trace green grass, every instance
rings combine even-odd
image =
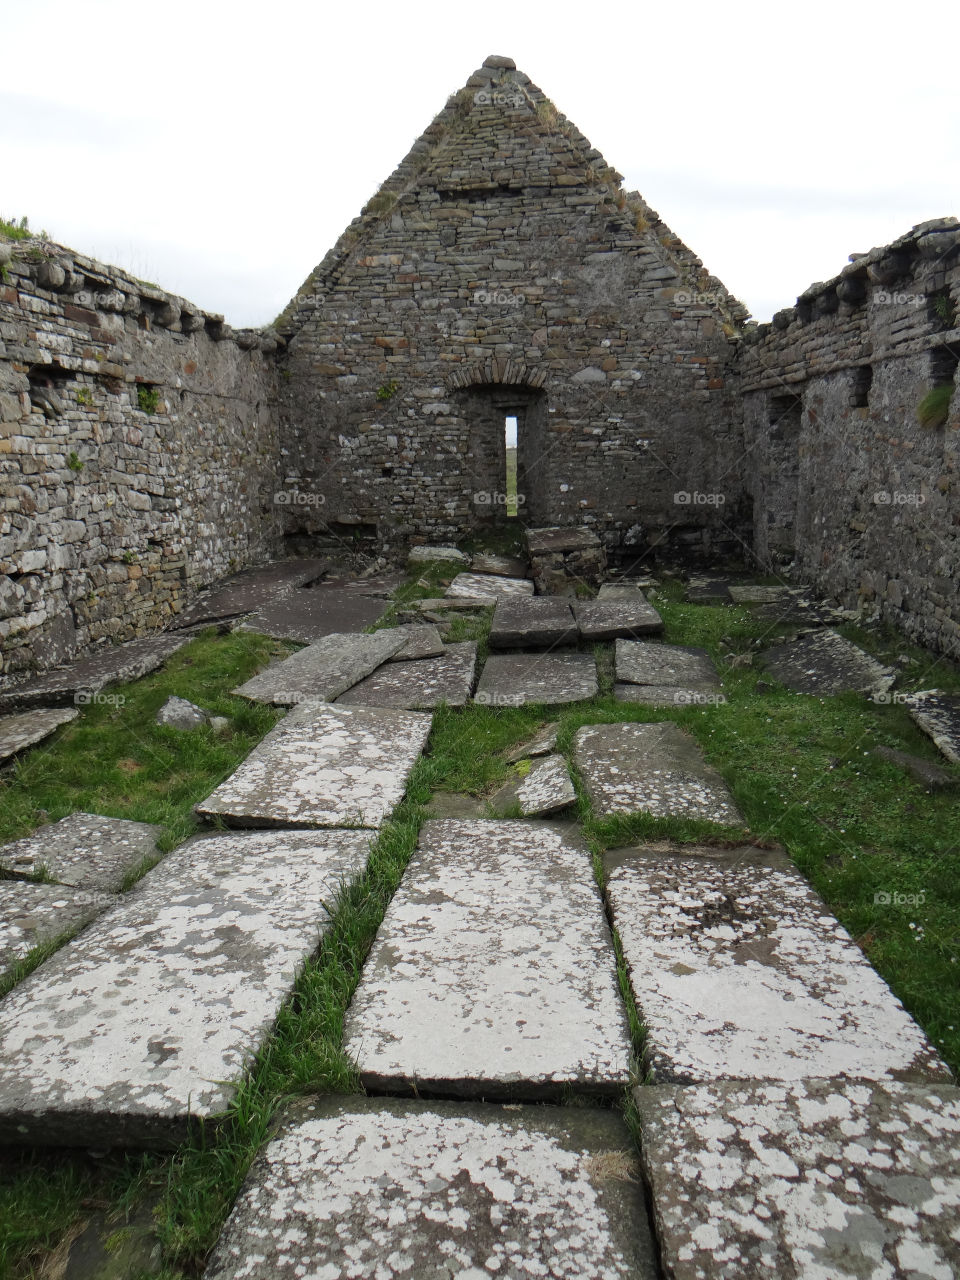
[[[0,239],[18,241],[36,238],[47,239],[49,234],[45,231],[37,232],[30,231],[28,217],[7,219],[0,216]]]

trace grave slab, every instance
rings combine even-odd
[[[395,661],[389,662],[345,692],[337,700],[338,705],[405,708],[411,710],[434,709],[444,702],[449,706],[464,706],[469,700],[475,677],[477,646],[472,641],[446,645],[441,656],[410,661]]]
[[[615,1093],[630,1076],[630,1039],[624,1008],[618,991],[612,943],[592,873],[590,853],[578,834],[527,821],[447,821],[427,821],[397,894],[393,897],[366,964],[345,1024],[345,1050],[358,1064],[365,1087],[471,1097],[554,1097],[565,1087],[596,1094]]]
[[[474,699],[478,704],[501,706],[518,706],[536,703],[555,705],[590,699],[598,694],[598,686],[595,661],[592,655],[579,653],[561,654],[494,654],[487,658]]]
[[[768,649],[761,657],[761,663],[769,674],[793,691],[820,696],[831,696],[848,690],[885,695],[895,679],[895,673],[830,628],[804,634],[794,641]]]
[[[115,901],[111,895],[56,885],[2,879],[0,883],[0,978],[5,977],[17,962],[37,946],[81,929]]]
[[[320,577],[330,564],[329,560],[320,558],[307,558],[276,561],[260,567],[245,570],[200,593],[181,613],[174,626],[180,628],[237,617],[258,609],[282,593],[301,586]]]
[[[575,645],[578,640],[578,629],[571,607],[565,600],[552,597],[506,597],[497,601],[489,636],[490,647],[496,649],[550,648],[561,645]]]
[[[442,656],[444,649],[444,644],[438,626],[428,623],[422,624],[413,623],[397,626],[392,630],[403,638],[403,647],[387,660],[391,662],[411,661],[418,659]]]
[[[351,707],[308,701],[295,708],[258,744],[237,771],[195,809],[201,817],[218,818],[230,826],[251,827],[302,826],[325,827],[349,826],[380,827],[402,798],[409,774],[429,736],[431,715],[390,709]]]
[[[599,552],[601,545],[599,536],[594,532],[582,527],[547,527],[538,529],[528,529],[525,534],[525,541],[530,556],[577,552]]]
[[[0,716],[0,763],[51,736],[61,726],[77,718],[80,713],[73,708],[53,707],[49,708],[37,708],[17,713]]]
[[[332,634],[358,633],[377,622],[387,607],[382,599],[344,590],[320,586],[313,588],[297,588],[284,591],[245,617],[234,629],[243,632],[251,632],[308,644]]]
[[[528,563],[520,558],[482,553],[475,556],[471,567],[474,573],[488,574],[521,579],[526,578],[529,568]]]
[[[534,596],[534,582],[524,578],[510,578],[494,574],[460,573],[454,578],[446,592],[447,598],[470,599],[493,602],[502,597],[525,596]]]
[[[580,772],[596,813],[600,816],[622,813],[649,813],[655,816],[700,818],[722,824],[740,825],[744,823],[722,778],[706,762],[694,737],[671,722],[584,725],[574,738],[574,762]]]
[[[685,1083],[757,1078],[793,1080],[816,1076],[873,1079],[949,1079],[949,1073],[923,1033],[818,896],[780,851],[765,864],[757,858],[740,862],[730,851],[688,845],[672,849],[658,845],[613,851],[606,856],[607,895],[620,936],[635,998],[648,1032],[647,1055],[658,1080]]]
[[[630,1136],[619,1116],[597,1109],[551,1108],[353,1097],[333,1097],[299,1102],[288,1109],[279,1131],[255,1161],[205,1273],[205,1280],[297,1280],[301,1277],[373,1277],[384,1280],[458,1276],[470,1280],[496,1275],[510,1278],[567,1277],[571,1280],[656,1280],[655,1254]]]
[[[0,1035],[5,1047],[0,1069],[0,1138],[29,1144],[166,1146],[184,1138],[192,1119],[222,1114],[290,992],[302,966],[325,932],[340,883],[357,876],[365,863],[371,836],[359,831],[313,832],[284,831],[202,836],[173,852],[95,923],[57,953],[0,1003]]]
[[[189,641],[189,636],[160,633],[123,644],[104,648],[93,655],[29,678],[14,680],[0,685],[0,712],[84,704],[109,685],[128,683],[152,672]]]
[[[559,721],[553,721],[543,726],[534,737],[511,750],[505,757],[507,763],[514,763],[522,759],[539,756],[546,755],[554,751],[556,747],[559,728]]]
[[[929,791],[939,790],[960,784],[960,777],[921,757],[881,745],[873,749],[873,754],[904,770]]]
[[[761,1274],[808,1280],[881,1280],[885,1277],[948,1280],[960,1270],[960,1242],[956,1228],[960,1212],[960,1090],[948,1085],[849,1083],[818,1079],[791,1083],[727,1083],[690,1087],[641,1087],[634,1091],[641,1118],[643,1163],[650,1187],[665,1274],[677,1280],[734,1280]]]
[[[960,695],[947,693],[933,689],[909,695],[905,701],[910,714],[919,727],[927,734],[942,753],[952,762],[960,764]]]
[[[684,596],[687,602],[712,605],[727,604],[732,602],[730,587],[735,584],[731,578],[719,576],[698,576],[689,578]]]
[[[706,649],[648,642],[617,639],[615,646],[615,668],[617,681],[642,685],[674,686],[691,688],[720,687],[719,675]]]
[[[573,607],[581,637],[585,640],[600,641],[636,637],[661,633],[664,628],[662,618],[654,607],[647,601],[642,592],[637,592],[637,600],[598,600],[574,602]]]
[[[252,700],[279,706],[295,705],[309,699],[331,701],[363,679],[403,647],[404,639],[389,628],[370,634],[331,634],[261,671],[235,690],[236,694]]]
[[[729,595],[736,604],[775,603],[790,597],[795,590],[785,585],[738,584],[729,586]]]
[[[596,598],[600,601],[636,601],[639,592],[646,588],[656,587],[657,583],[655,579],[645,578],[636,582],[606,583],[600,586]]]
[[[576,794],[565,760],[559,755],[550,755],[534,763],[526,775],[514,777],[495,794],[490,803],[497,812],[503,812],[518,803],[523,817],[542,817],[559,812],[575,802]]]
[[[617,701],[661,707],[702,707],[719,705],[726,702],[725,696],[714,685],[682,687],[671,685],[647,685],[616,683],[613,689],[614,696]]]
[[[454,546],[414,546],[408,553],[408,563],[415,565],[434,562],[448,562],[455,565],[466,566],[470,565],[470,557]]]
[[[61,884],[116,893],[121,890],[125,876],[137,868],[147,859],[157,857],[156,841],[163,832],[163,827],[132,821],[79,812],[41,827],[30,835],[0,848],[0,870],[12,875],[34,877],[44,870],[52,880]]]

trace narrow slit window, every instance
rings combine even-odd
[[[518,418],[514,415],[506,415],[505,420],[505,513],[508,518],[515,518],[518,514],[518,484],[517,480]]]

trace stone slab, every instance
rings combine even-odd
[[[526,577],[529,571],[529,566],[525,560],[514,557],[482,553],[474,556],[471,568],[474,573],[489,574],[522,579]]]
[[[567,808],[576,801],[576,793],[564,758],[559,755],[549,755],[535,762],[525,775],[514,777],[494,795],[490,803],[497,812],[504,812],[517,804],[523,817],[545,817]]]
[[[783,600],[793,594],[794,590],[785,585],[738,584],[729,586],[729,595],[736,604],[775,603]]]
[[[522,759],[549,754],[556,749],[559,726],[559,721],[553,721],[543,726],[533,738],[522,743],[517,747],[512,749],[505,757],[506,763],[514,763]]]
[[[745,863],[716,848],[654,846],[615,851],[605,857],[607,896],[620,937],[636,1002],[647,1030],[646,1054],[658,1080],[682,1083],[755,1078],[793,1080],[816,1076],[873,1079],[949,1079],[949,1073],[922,1032],[819,897],[782,855],[766,866],[756,859]]]
[[[596,598],[600,601],[636,601],[639,592],[646,588],[656,587],[657,583],[655,579],[645,578],[636,582],[606,583],[599,587]]]
[[[113,893],[120,892],[126,875],[143,864],[145,859],[157,857],[156,843],[163,830],[161,826],[79,812],[54,823],[44,825],[30,835],[0,848],[0,870],[16,876],[35,877],[43,872],[56,883]]]
[[[675,708],[716,706],[726,703],[726,698],[715,686],[683,687],[671,685],[647,685],[616,683],[613,689],[614,696],[617,701],[660,707],[671,707]]]
[[[299,588],[283,591],[244,618],[234,629],[309,644],[331,634],[357,633],[376,623],[387,607],[381,598],[340,589],[320,586],[313,588]]]
[[[553,597],[507,597],[497,601],[489,636],[490,647],[496,649],[550,648],[561,645],[575,645],[578,640],[578,628],[571,607],[565,600]]]
[[[38,946],[81,929],[115,900],[110,895],[51,884],[42,884],[13,880],[1,880],[0,885],[0,978],[5,977],[17,962]]]
[[[326,592],[338,591],[350,596],[372,596],[386,599],[407,581],[407,575],[398,570],[389,570],[381,572],[365,572],[358,575],[339,575],[324,577],[323,581],[312,583],[306,590]]]
[[[308,699],[331,701],[362,680],[403,647],[404,639],[389,628],[370,634],[331,634],[271,665],[234,690],[236,694],[252,700],[279,706],[295,705]]]
[[[831,629],[824,629],[807,633],[788,643],[770,648],[761,656],[761,663],[769,674],[793,691],[820,696],[830,696],[847,691],[886,694],[896,677],[894,672]]]
[[[874,755],[904,770],[929,791],[939,790],[960,784],[960,777],[944,769],[925,758],[884,746],[878,746],[873,749]]]
[[[389,662],[345,692],[337,700],[338,704],[374,707],[393,707],[414,710],[434,709],[444,703],[450,706],[464,706],[469,701],[475,678],[477,647],[472,641],[446,645],[441,656],[414,660]]]
[[[689,579],[685,593],[685,601],[692,603],[715,605],[732,603],[730,588],[733,584],[733,580],[727,577],[707,576],[697,576]]]
[[[549,527],[538,529],[527,529],[525,535],[525,541],[530,556],[557,553],[588,551],[601,547],[600,539],[596,533],[581,527]]]
[[[298,1280],[302,1277],[375,1277],[379,1280],[458,1277],[463,1279],[567,1277],[571,1280],[656,1280],[655,1254],[631,1138],[619,1117],[603,1110],[351,1097],[332,1097],[295,1103],[286,1113],[279,1131],[256,1159],[207,1268],[205,1280]]]
[[[339,885],[360,873],[369,851],[370,833],[281,831],[226,834],[194,840],[174,851],[96,922],[44,964],[0,1003],[0,1038],[5,1046],[0,1068],[0,1138],[29,1144],[166,1146],[184,1138],[192,1119],[221,1115],[271,1028],[303,965],[326,930]]]
[[[37,708],[17,713],[0,716],[0,763],[51,736],[61,726],[77,718],[80,712],[72,708],[52,707],[48,708]]]
[[[437,625],[426,623],[412,623],[393,627],[393,632],[403,638],[403,647],[387,660],[393,662],[407,661],[440,656],[444,651],[444,643]]]
[[[647,813],[657,816],[697,818],[730,825],[744,825],[724,780],[705,761],[695,738],[672,722],[585,725],[577,732],[574,741],[574,763],[580,772],[596,813],[600,816],[628,813]]]
[[[615,1094],[629,1078],[631,1046],[625,1011],[619,994],[612,943],[593,875],[589,850],[578,834],[527,821],[447,821],[426,821],[401,884],[386,913],[345,1022],[345,1050],[357,1062],[365,1087],[471,1097],[554,1097],[566,1087],[595,1094]]]
[[[465,566],[470,565],[470,557],[453,546],[414,546],[408,553],[408,563],[415,564],[421,563],[444,562]]]
[[[665,1275],[677,1280],[732,1280],[763,1275],[809,1280],[949,1280],[960,1272],[960,1090],[948,1085],[846,1083],[815,1079],[783,1085],[766,1082],[635,1089],[641,1119],[643,1161],[650,1186]]]
[[[237,771],[195,808],[200,816],[218,819],[231,826],[252,827],[299,826],[327,827],[348,826],[380,827],[404,795],[407,778],[426,742],[432,722],[431,715],[390,709],[351,707],[308,701],[295,708],[258,744]]]
[[[954,763],[960,764],[960,694],[950,694],[934,689],[908,695],[905,702],[911,716],[921,729],[927,734],[942,753]]]
[[[617,639],[615,646],[615,669],[617,681],[642,685],[676,686],[689,688],[720,687],[720,679],[716,668],[706,649],[648,642]]]
[[[534,596],[534,582],[524,578],[510,578],[494,574],[460,573],[454,578],[446,592],[447,598],[469,599],[494,602],[501,597],[526,596]]]
[[[199,594],[195,600],[182,611],[174,625],[180,628],[237,617],[258,609],[282,593],[316,579],[329,567],[329,560],[320,558],[307,558],[276,561],[257,568],[247,569],[224,580]]]
[[[155,670],[189,641],[189,636],[160,633],[115,646],[106,647],[88,657],[30,678],[10,682],[0,686],[0,712],[88,703],[96,693],[111,685],[131,682]]]
[[[601,641],[622,638],[631,638],[660,633],[665,629],[662,619],[657,611],[646,599],[642,592],[637,591],[637,600],[595,600],[574,602],[573,607],[582,640]]]
[[[436,615],[442,615],[449,612],[463,612],[470,613],[495,606],[496,598],[490,595],[475,598],[457,597],[426,598],[411,602],[412,606],[428,617],[432,618],[436,621],[443,621],[442,616],[433,617]]]
[[[562,654],[495,654],[488,657],[479,681],[474,701],[479,704],[498,706],[518,706],[536,703],[556,705],[591,699],[598,694],[596,666],[593,655],[576,653]]]

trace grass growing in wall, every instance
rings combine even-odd
[[[953,382],[939,385],[931,389],[920,402],[917,409],[917,418],[921,426],[931,429],[936,429],[945,425],[948,419],[950,407],[955,389]]]

